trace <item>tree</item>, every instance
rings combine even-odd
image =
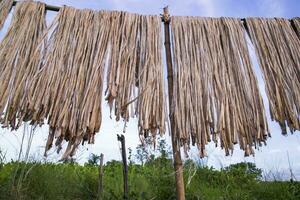
[[[171,152],[169,147],[165,139],[163,139],[159,138],[158,141],[158,147],[157,149],[160,154],[160,157],[166,159],[170,158]]]
[[[96,166],[98,163],[99,161],[100,163],[100,156],[97,155],[93,153],[91,153],[88,160],[87,164],[92,166]]]
[[[151,137],[147,137],[146,139],[145,137],[144,143],[137,146],[136,149],[136,153],[135,157],[138,161],[140,163],[143,165],[153,157],[153,152],[151,151],[152,139]]]
[[[240,173],[245,174],[254,179],[258,179],[262,177],[262,170],[256,167],[255,163],[244,162],[242,163],[233,164],[225,168],[225,172],[226,171],[233,173]]]

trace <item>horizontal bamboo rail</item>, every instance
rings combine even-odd
[[[59,11],[61,7],[57,6],[50,5],[46,4],[46,10],[55,11],[53,12],[58,12]],[[246,23],[246,18],[242,18],[240,19],[244,24],[245,26]],[[14,1],[13,3],[13,7],[14,6],[19,2],[21,1]],[[293,22],[291,20],[288,21]],[[246,28],[247,30],[247,27]]]
[[[53,12],[58,12],[59,11],[61,7],[49,5],[46,4],[46,10],[55,11]],[[20,1],[14,1],[13,3],[13,7],[14,6]]]

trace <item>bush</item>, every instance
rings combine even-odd
[[[83,166],[68,163],[58,164],[47,163],[43,164],[39,163],[24,163],[12,162],[3,165],[0,171],[0,199],[20,199],[29,200],[40,199],[49,199],[53,200],[64,199],[97,199],[98,175],[98,167],[95,165],[87,165]],[[212,168],[197,166],[194,162],[190,161],[185,164],[184,179],[185,177],[186,195],[188,200],[200,199],[203,200],[261,200],[278,199],[287,200],[300,199],[300,186],[299,182],[264,182],[259,179],[261,171],[251,164],[247,163],[236,164],[219,171]],[[170,159],[160,157],[147,162],[143,165],[133,164],[129,164],[129,195],[131,200],[154,199],[175,199],[175,183],[172,162]],[[123,186],[122,163],[118,161],[109,161],[104,167],[104,199],[122,199],[123,193]]]
[[[0,165],[0,200],[20,200],[32,200],[39,199],[52,200],[97,199],[98,181],[98,168],[97,164],[99,160],[98,155],[91,155],[89,161],[83,166],[78,165],[73,159],[61,164],[45,163],[34,163],[12,162]],[[253,163],[243,163],[235,164],[220,170],[217,170],[197,164],[192,160],[187,160],[184,165],[184,177],[187,200],[277,200],[293,200],[300,199],[300,183],[292,181],[288,182],[265,182],[261,181],[261,177],[262,171],[256,167]],[[135,164],[133,158],[132,151],[130,151],[129,157],[130,162],[128,170],[129,186],[129,200],[145,200],[149,199],[162,200],[170,200],[176,199],[175,180],[173,165],[169,151],[164,140],[159,140],[157,151],[148,151],[150,148],[146,146],[139,146],[136,157],[140,164]],[[122,162],[113,160],[108,162],[104,165],[103,190],[103,199],[118,200],[123,198],[123,179]]]

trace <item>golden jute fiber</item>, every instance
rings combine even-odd
[[[141,137],[147,136],[150,134],[154,137],[158,132],[162,134],[165,130],[164,100],[163,83],[163,73],[161,49],[162,48],[161,27],[161,20],[159,16],[145,16],[123,12],[111,12],[111,36],[110,41],[111,51],[109,59],[107,81],[108,85],[107,92],[107,100],[114,112],[117,120],[122,118],[127,122],[131,116],[138,116],[138,124]]]
[[[46,151],[51,148],[54,138],[59,151],[62,147],[62,141],[68,141],[68,145],[62,159],[74,155],[77,146],[82,142],[87,141],[94,144],[94,135],[100,128],[102,115],[101,111],[101,107],[103,80],[105,61],[109,39],[109,32],[110,20],[109,15],[104,12],[99,12],[88,10],[80,10],[69,7],[61,8],[53,25],[54,28],[47,46],[47,54],[45,58],[44,63],[38,75],[35,79],[35,83],[31,85],[31,102],[28,109],[32,111],[32,121],[39,122],[46,118],[50,127],[49,135],[46,147]]]
[[[110,12],[106,11],[79,10],[69,7],[62,7],[51,26],[46,32],[45,13],[45,4],[27,1],[17,3],[10,28],[0,43],[0,119],[3,126],[16,130],[23,121],[30,121],[34,125],[42,125],[46,120],[50,127],[46,151],[55,143],[59,151],[66,140],[68,146],[61,159],[73,156],[79,144],[85,142],[94,143],[94,136],[100,130],[102,114],[101,109],[103,88],[106,77],[106,99],[117,120],[123,119],[127,123],[131,117],[137,117],[141,139],[150,135],[155,138],[156,134],[165,132],[165,104],[163,82],[161,20],[159,16],[148,16],[115,11]],[[245,151],[245,155],[254,154],[253,148],[265,143],[269,133],[263,103],[249,55],[244,27],[240,19],[226,18],[173,17],[171,21],[174,76],[173,100],[170,112],[174,113],[175,129],[175,140],[188,151],[190,144],[197,146],[201,157],[205,156],[205,145],[212,141],[224,148],[227,155],[234,150],[234,144],[239,143],[241,149]],[[287,133],[286,126],[292,131],[300,130],[299,114],[300,108],[300,21],[298,17],[291,20],[277,19],[246,18],[247,30],[255,47],[261,69],[264,76],[270,107],[271,117],[280,124],[283,134]],[[12,1],[0,1],[0,30],[12,5]],[[107,68],[107,77],[104,76]]]
[[[297,18],[292,19],[292,25],[293,25],[296,32],[299,38],[300,38],[300,18],[299,17]]]
[[[0,0],[0,30],[2,29],[5,21],[10,11],[13,4],[13,0]]]
[[[38,71],[44,54],[43,35],[46,27],[45,14],[45,4],[28,1],[18,3],[13,14],[13,18],[10,26],[6,34],[0,44],[0,78],[1,82],[0,87],[0,111],[1,121],[4,127],[8,127],[14,130],[18,128],[23,120],[26,121],[29,116],[27,116],[27,110],[30,99],[28,99],[29,86],[33,78]]]
[[[140,133],[142,137],[151,134],[154,138],[157,133],[165,133],[163,78],[161,47],[161,24],[159,16],[145,16],[123,12],[114,12],[84,10],[80,10],[69,7],[62,7],[49,29],[45,33],[45,4],[25,2],[17,4],[13,22],[10,30],[0,46],[1,78],[4,82],[0,88],[4,95],[0,97],[0,111],[5,114],[2,123],[7,126],[17,129],[23,121],[31,121],[31,125],[42,125],[46,120],[50,128],[45,153],[55,144],[60,151],[65,140],[68,144],[62,159],[72,156],[79,144],[85,142],[94,143],[94,136],[100,129],[102,115],[101,109],[105,67],[107,66],[107,99],[118,120],[122,118],[127,122],[131,116],[137,116]],[[43,42],[49,37],[47,44]]]
[[[216,19],[212,18],[188,17],[172,17],[171,22],[173,55],[174,71],[174,94],[171,111],[174,113],[175,125],[175,132],[176,140],[188,150],[190,144],[197,146],[201,157],[205,156],[205,145],[212,140],[224,149],[227,156],[234,148],[234,144],[239,143],[241,149],[245,151],[245,155],[249,155],[254,153],[253,148],[264,143],[268,135],[268,128],[262,99],[259,93],[257,81],[253,71],[253,67],[251,63],[245,37],[245,32],[242,23],[239,19],[227,18]]]
[[[282,129],[283,134],[287,134],[286,126],[288,126],[292,132],[296,130],[300,130],[300,52],[300,41],[296,33],[293,29],[289,20],[277,18],[278,19],[247,18],[246,22],[250,35],[251,39],[254,44],[261,69],[265,80],[266,90],[270,105],[271,118],[279,123]]]

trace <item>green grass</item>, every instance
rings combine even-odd
[[[91,199],[96,199],[97,195],[98,179],[98,167],[92,164],[87,164],[84,166],[69,163],[61,164],[22,163],[14,162],[0,165],[0,199],[7,200],[22,199],[26,200],[43,199],[55,200],[62,199],[67,200],[82,199],[86,200]],[[190,161],[185,164],[185,174],[186,196],[188,200],[274,200],[278,199],[287,200],[300,199],[300,186],[299,182],[266,182],[260,181],[261,171],[252,164],[244,163],[237,164],[221,170],[215,170],[212,168],[200,167]],[[175,199],[175,183],[171,160],[161,157],[145,162],[144,166],[132,163],[129,167],[129,177],[130,199],[151,199],[162,200]],[[122,199],[122,166],[120,162],[116,161],[107,162],[104,168],[104,199],[114,200],[115,199]]]

